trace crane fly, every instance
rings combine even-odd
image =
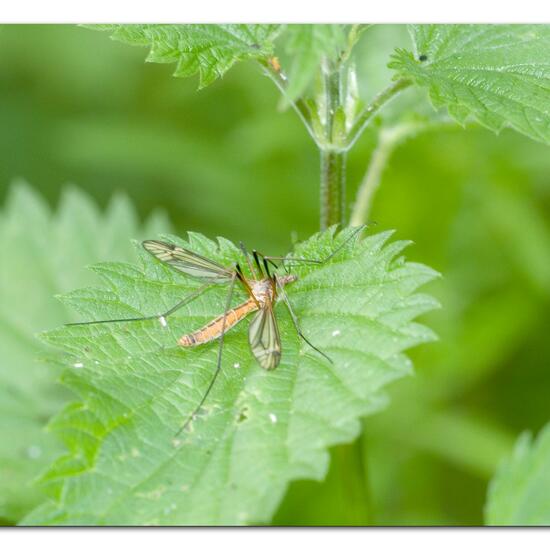
[[[247,289],[251,294],[247,300],[214,319],[205,326],[191,333],[184,335],[178,340],[178,344],[184,347],[191,347],[207,343],[220,337],[222,333],[228,331],[252,312],[258,311],[250,324],[249,335],[249,342],[251,350],[261,367],[267,370],[272,370],[278,366],[281,354],[281,348],[280,339],[273,311],[273,307],[277,294],[277,285],[282,287],[297,280],[296,275],[287,275],[280,277],[273,275],[260,280],[251,281],[246,279]]]
[[[240,246],[247,263],[251,277],[246,277],[238,262],[231,270],[186,248],[167,242],[155,240],[142,241],[143,248],[162,263],[179,272],[205,283],[164,313],[142,317],[71,323],[68,325],[81,325],[152,320],[157,319],[163,327],[167,326],[167,317],[191,302],[212,285],[221,284],[228,284],[229,288],[223,313],[199,329],[181,336],[176,343],[183,347],[193,347],[219,340],[216,368],[207,388],[195,409],[176,434],[176,436],[195,419],[213,387],[221,368],[224,335],[252,312],[256,312],[249,325],[248,339],[251,352],[261,367],[267,370],[273,370],[279,365],[282,352],[281,339],[273,307],[279,298],[284,301],[298,335],[304,342],[330,362],[331,358],[310,342],[300,329],[299,322],[286,293],[285,286],[294,282],[298,279],[297,275],[288,273],[288,263],[305,263],[321,265],[333,258],[365,226],[360,226],[339,246],[324,259],[318,259],[266,256],[254,250],[251,255],[241,242]],[[231,307],[233,293],[237,280],[249,297],[237,306]],[[275,261],[280,261],[287,271],[286,275],[279,275],[269,268],[279,268]]]

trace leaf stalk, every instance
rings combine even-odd
[[[376,96],[371,103],[364,108],[355,121],[349,133],[348,140],[346,145],[347,151],[353,146],[374,117],[380,110],[384,106],[399,93],[411,85],[413,81],[402,78],[395,81]]]

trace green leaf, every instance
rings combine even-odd
[[[390,67],[398,71],[400,76],[413,79],[418,85],[428,89],[434,106],[446,106],[451,116],[462,123],[471,114],[483,125],[497,132],[506,125],[542,143],[550,143],[550,25],[411,25],[410,30],[414,46],[414,53],[404,50],[397,50]]]
[[[212,24],[188,24],[184,25],[170,24],[144,24],[140,25],[94,25],[89,27],[112,32],[112,38],[132,45],[150,46],[150,52],[146,61],[160,63],[178,63],[173,76],[180,77],[188,77],[199,73],[199,88],[205,87],[224,75],[236,62],[251,59],[268,59],[273,53],[273,41],[280,29],[280,25]]]
[[[43,478],[52,500],[25,519],[27,524],[240,524],[269,522],[290,480],[301,478],[322,479],[328,468],[328,446],[352,440],[360,432],[359,418],[378,410],[385,402],[381,389],[391,381],[411,372],[411,363],[403,353],[407,348],[433,339],[433,333],[411,319],[437,306],[436,300],[414,291],[437,275],[430,269],[398,256],[408,242],[386,243],[392,232],[382,233],[349,244],[326,265],[293,267],[299,279],[286,289],[306,337],[332,357],[333,365],[299,339],[283,302],[275,305],[283,347],[282,362],[274,372],[263,371],[252,358],[247,341],[248,319],[226,334],[221,373],[198,418],[179,437],[173,437],[200,400],[214,372],[218,343],[191,348],[177,347],[176,339],[224,312],[228,287],[218,284],[169,318],[166,329],[157,321],[64,327],[47,332],[44,339],[66,353],[64,383],[81,397],[54,420],[52,426],[66,442],[70,452],[52,465]],[[109,288],[74,291],[64,301],[78,310],[84,320],[127,317],[164,312],[201,284],[166,268],[136,245],[142,264],[102,263],[94,268]],[[243,260],[237,247],[221,238],[218,245],[198,234],[189,234],[189,244],[174,237],[164,237],[228,266]],[[295,255],[308,258],[325,257],[349,235],[348,229],[334,239],[331,231],[318,234],[296,248]],[[234,304],[247,298],[239,287],[234,295]]]
[[[348,47],[348,35],[352,25],[320,24],[305,24],[303,25],[288,25],[286,32],[288,39],[286,48],[292,60],[288,77],[289,84],[286,92],[289,99],[294,99],[300,96],[311,83],[321,67],[321,61],[323,57],[333,61]]]
[[[2,260],[0,264],[0,348],[2,352],[0,367],[0,514],[1,522],[16,522],[44,499],[42,492],[30,483],[63,449],[59,442],[43,429],[48,419],[62,408],[69,398],[69,393],[56,382],[59,371],[50,362],[37,360],[53,353],[34,337],[38,331],[57,326],[70,318],[67,309],[55,299],[54,295],[91,282],[92,274],[84,269],[84,265],[117,255],[127,257],[129,238],[141,236],[133,209],[121,195],[111,201],[105,214],[99,212],[86,196],[71,187],[63,192],[58,212],[53,216],[49,208],[28,185],[21,183],[12,186],[8,194],[6,205],[0,215],[0,241],[2,245]],[[148,224],[144,229],[147,234],[167,226],[159,221]]]
[[[530,433],[523,433],[517,442],[513,455],[501,465],[490,484],[485,512],[486,524],[491,525],[550,525],[550,424],[546,424],[533,443]]]

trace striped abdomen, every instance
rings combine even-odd
[[[226,333],[240,321],[249,313],[258,309],[258,307],[254,299],[251,298],[242,304],[228,311],[225,317],[225,327],[224,324],[224,316],[223,314],[216,318],[205,326],[191,333],[184,335],[178,340],[178,344],[185,347],[190,347],[207,343],[221,336],[223,326]]]

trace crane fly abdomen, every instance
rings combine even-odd
[[[203,327],[191,333],[184,335],[178,340],[178,344],[184,347],[191,347],[207,343],[220,337],[223,329],[226,332],[247,316],[249,313],[258,309],[256,301],[252,298],[247,301],[219,316]]]
[[[244,318],[251,312],[264,308],[267,302],[269,302],[269,310],[276,295],[276,287],[273,279],[264,279],[259,281],[254,281],[251,285],[251,289],[252,297],[243,303],[227,311],[227,313],[219,316],[203,327],[195,331],[184,335],[178,340],[178,344],[184,347],[192,347],[208,343],[220,337],[222,332],[227,332]],[[279,278],[279,284],[285,285],[293,282],[298,278],[294,275],[286,275]]]

